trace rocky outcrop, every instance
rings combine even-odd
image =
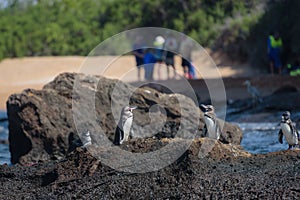
[[[114,173],[124,173],[116,169],[111,166],[107,166],[94,157],[93,151],[102,153],[112,151],[120,147],[112,147],[112,149],[106,149],[99,147],[92,147],[90,148],[77,148],[69,154],[67,156],[65,160],[60,162],[45,169],[41,169],[36,172],[35,178],[39,179],[38,183],[42,186],[45,186],[55,182],[58,183],[72,181],[88,176],[93,176],[97,171],[114,171]],[[199,138],[192,141],[189,147],[184,154],[179,156],[170,166],[165,166],[166,168],[175,166],[178,164],[184,165],[183,160],[191,162],[192,161],[197,161],[208,158],[220,161],[228,159],[235,160],[241,158],[247,158],[251,156],[251,154],[243,150],[240,146],[224,144],[208,138]],[[139,138],[129,141],[125,147],[127,151],[137,153],[145,153],[154,151],[168,144],[175,143],[174,147],[186,142],[185,140],[167,139],[161,140],[149,138],[145,139]],[[126,163],[122,164],[135,164],[130,160],[126,159]],[[125,151],[119,151],[122,157],[126,156]],[[113,156],[117,156],[116,154],[112,154],[110,159],[114,161]],[[208,150],[207,146],[208,144],[212,146]],[[119,160],[115,160],[117,162],[123,162]],[[50,173],[52,176],[49,178]],[[192,171],[192,166],[190,166]]]
[[[133,138],[173,138],[177,137],[185,139],[191,139],[200,137],[203,126],[203,114],[195,105],[192,100],[182,95],[176,94],[167,94],[161,93],[154,89],[147,87],[136,88],[128,84],[98,76],[70,73],[65,73],[56,77],[53,81],[46,85],[40,90],[27,89],[20,94],[14,94],[10,96],[7,102],[7,108],[9,124],[9,138],[11,157],[11,162],[24,164],[63,158],[69,152],[75,149],[80,143],[80,136],[83,132],[90,131],[93,143],[103,148],[110,146],[114,131],[120,115],[121,108],[129,103],[139,107],[134,111]],[[242,137],[242,131],[236,126],[226,123],[223,130],[222,142],[227,143],[240,144]]]

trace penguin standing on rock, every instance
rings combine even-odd
[[[204,113],[204,119],[205,125],[203,131],[205,137],[207,137],[219,140],[221,135],[221,130],[220,125],[216,117],[215,110],[213,106],[211,105],[205,105],[202,104],[201,103],[200,108]]]
[[[92,140],[90,134],[90,132],[88,131],[84,133],[83,133],[81,137],[81,140],[83,145],[81,146],[86,147],[88,147],[86,146],[92,145]]]
[[[293,123],[290,118],[290,113],[291,112],[287,111],[282,114],[282,119],[280,123],[280,126],[281,128],[278,135],[278,139],[281,144],[283,143],[283,139],[282,141],[283,135],[284,135],[289,147],[288,149],[292,149],[299,144],[299,133]]]
[[[132,125],[133,118],[133,114],[132,111],[138,107],[134,106],[125,106],[122,110],[121,115],[119,120],[118,125],[115,131],[114,143],[115,145],[119,145],[128,140],[130,134],[130,130]]]

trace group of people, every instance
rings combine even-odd
[[[136,37],[133,47],[133,55],[135,56],[136,64],[138,71],[138,79],[140,80],[142,79],[141,68],[144,68],[145,73],[144,78],[149,81],[153,80],[154,71],[154,67],[157,67],[157,72],[158,80],[162,78],[161,70],[166,66],[168,79],[171,78],[171,71],[173,71],[173,78],[176,78],[175,61],[175,55],[179,52],[182,61],[181,64],[182,65],[185,78],[191,79],[195,78],[195,72],[194,68],[191,63],[192,43],[185,35],[182,39],[180,45],[176,37],[172,33],[166,34],[166,38],[160,35],[156,36],[150,48],[144,44],[142,36]]]
[[[165,38],[160,35],[156,36],[153,44],[149,45],[155,48],[147,48],[147,46],[144,42],[142,36],[137,36],[134,43],[133,48],[133,55],[135,56],[136,64],[138,71],[138,79],[141,80],[142,79],[141,68],[144,68],[145,74],[144,78],[147,80],[153,80],[154,67],[157,66],[157,73],[158,79],[161,79],[161,72],[163,67],[167,65],[167,74],[168,78],[171,78],[170,68],[173,72],[173,78],[177,77],[176,76],[174,56],[178,54],[181,56],[181,64],[185,78],[190,79],[195,79],[195,69],[191,63],[191,59],[192,47],[193,45],[191,41],[187,36],[183,35],[179,46],[178,38],[174,37],[173,33],[168,33]],[[267,52],[269,61],[270,73],[273,74],[288,74],[292,76],[300,75],[300,58],[297,58],[295,64],[287,64],[286,68],[283,67],[281,56],[283,46],[283,42],[278,31],[270,32],[267,42]]]

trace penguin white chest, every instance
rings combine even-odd
[[[294,133],[292,131],[289,124],[285,123],[281,123],[280,125],[283,133],[288,144],[291,145],[298,144],[298,142],[297,135]]]
[[[81,137],[81,138],[83,145],[83,146],[87,146],[92,144],[90,133],[88,130],[87,132],[83,133]]]
[[[211,138],[215,139],[219,139],[217,131],[216,123],[210,118],[208,117],[206,117],[204,118],[208,133],[208,137]]]
[[[129,118],[125,120],[123,127],[124,135],[124,140],[127,141],[128,141],[129,136],[130,134],[130,130],[132,125],[133,117],[129,117]]]

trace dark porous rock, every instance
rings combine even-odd
[[[242,131],[240,127],[236,125],[231,124],[227,122],[225,122],[220,139],[221,142],[225,143],[240,144],[242,140]]]
[[[290,85],[286,85],[278,89],[273,92],[273,95],[288,93],[298,92],[298,89],[295,87]]]
[[[300,98],[300,92],[292,92],[284,93],[280,92],[282,93],[277,93],[269,96],[264,99],[264,103],[263,103],[265,111],[266,110],[273,110],[280,111],[285,110],[298,111],[300,110],[300,106],[299,102]]]
[[[1,186],[0,199],[122,199],[300,199],[299,187],[300,150],[290,150],[258,155],[253,155],[243,151],[239,145],[226,144],[207,138],[199,138],[188,141],[189,146],[174,162],[162,168],[144,173],[130,173],[107,166],[93,156],[95,152],[113,152],[118,147],[114,146],[107,149],[102,147],[92,146],[88,148],[77,148],[66,156],[63,160],[37,164],[29,167],[17,165],[11,167],[7,165],[0,165],[0,176]],[[123,144],[119,148],[126,148],[126,152],[132,152],[139,153],[152,152],[167,145],[174,143],[174,147],[186,143],[187,139],[176,138],[172,139],[166,139],[149,138],[145,139],[137,138]],[[133,164],[129,161],[123,164]]]
[[[148,87],[144,87],[136,88],[130,85],[117,80],[108,79],[100,76],[96,76],[72,73],[63,73],[58,76],[51,82],[45,85],[42,90],[27,89],[20,94],[14,94],[10,96],[7,102],[7,108],[9,124],[9,140],[12,163],[29,164],[45,161],[62,159],[70,152],[82,145],[80,138],[81,134],[89,131],[92,138],[92,143],[105,148],[111,146],[115,129],[117,125],[122,107],[129,104],[138,106],[138,109],[134,110],[134,119],[132,129],[132,138],[174,138],[176,137],[188,139],[200,137],[203,126],[203,114],[191,99],[183,95],[177,94],[168,94],[162,93]],[[222,139],[222,142],[227,143],[240,144],[242,137],[242,131],[237,127],[228,123],[225,123]]]

